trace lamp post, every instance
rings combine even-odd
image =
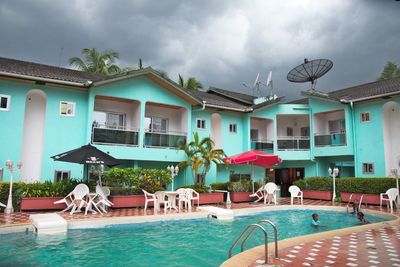
[[[329,176],[333,178],[333,192],[332,203],[333,205],[336,197],[336,188],[335,179],[339,173],[339,169],[336,167],[332,170],[330,167],[328,170]]]
[[[399,179],[398,172],[397,168],[393,168],[392,170],[391,168],[391,174],[396,180],[396,185],[397,191],[399,194]],[[400,206],[400,197],[397,197],[397,204],[399,204]]]
[[[4,213],[9,214],[13,212],[14,211],[12,201],[12,195],[13,177],[15,169],[14,166],[13,161],[9,160],[6,161],[6,166],[10,173],[9,190],[9,194],[6,209],[5,207]],[[20,160],[17,164],[17,168],[20,170],[22,167],[22,163]]]
[[[104,171],[104,166],[105,165],[101,164],[99,165],[97,166],[99,167],[95,167],[94,165],[91,166],[90,171],[92,173],[96,175],[98,175],[99,179],[98,182],[100,186],[102,186],[102,182],[101,178]]]
[[[178,174],[179,170],[179,167],[177,166],[174,167],[173,165],[170,166],[169,167],[168,165],[167,170],[170,171],[172,179],[172,191],[174,191],[174,177]]]

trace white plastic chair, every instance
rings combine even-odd
[[[277,186],[275,183],[271,182],[268,182],[264,187],[265,192],[264,199],[264,204],[267,204],[266,201],[268,197],[268,204],[270,204],[271,200],[271,198],[275,205],[277,204],[276,194]]]
[[[382,203],[383,201],[387,201],[387,208],[391,207],[390,208],[390,211],[393,215],[393,202],[398,209],[398,207],[396,202],[396,198],[399,197],[398,193],[397,188],[391,188],[387,190],[386,193],[381,193],[380,196],[380,208],[382,208]]]
[[[72,208],[74,204],[74,199],[73,192],[74,191],[70,192],[67,196],[60,200],[54,202],[54,204],[66,204],[67,207],[63,210],[60,212],[64,212]]]
[[[186,188],[181,188],[177,190],[175,190],[179,193],[178,198],[178,211],[180,212],[182,208],[182,207],[187,208],[190,210],[191,210],[191,204],[190,191]]]
[[[148,204],[148,203],[153,202],[155,210],[158,211],[158,202],[155,194],[148,193],[146,190],[142,189],[143,192],[145,197],[145,204],[144,211],[146,212]]]
[[[0,206],[5,207],[6,207],[6,205],[0,202]]]
[[[258,198],[253,202],[256,203],[260,201],[264,198],[265,193],[264,186],[261,187],[254,193],[250,195],[249,195],[252,199],[253,197]]]
[[[288,191],[290,192],[291,196],[291,205],[293,205],[294,198],[298,198],[300,201],[302,206],[303,204],[303,193],[298,186],[294,185],[293,185],[289,187]]]
[[[85,184],[78,184],[74,189],[72,193],[73,197],[73,204],[72,209],[70,213],[71,215],[75,213],[76,212],[80,212],[83,207],[85,207],[85,216],[90,206],[86,199],[89,195],[90,192],[88,186]]]
[[[110,191],[108,187],[102,187],[99,185],[97,185],[96,188],[96,196],[91,203],[95,208],[97,211],[107,213],[106,207],[110,207],[114,204],[112,202],[108,200],[108,196],[110,195]]]
[[[190,204],[193,200],[193,205],[195,205],[195,201],[197,200],[197,206],[199,206],[199,202],[200,194],[193,189],[189,188],[187,189],[186,189],[188,193],[188,195],[190,199]]]

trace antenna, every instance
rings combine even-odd
[[[296,83],[311,82],[311,86],[310,90],[314,91],[315,89],[317,79],[321,77],[327,73],[333,66],[333,62],[328,59],[317,59],[309,61],[306,57],[304,63],[297,66],[290,71],[287,76],[287,80]]]
[[[260,73],[258,73],[254,82],[252,86],[249,85],[245,83],[242,83],[242,85],[252,90],[252,95],[255,96],[255,90],[260,97],[261,95],[260,86],[261,82],[259,80]]]

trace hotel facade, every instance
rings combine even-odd
[[[155,70],[148,68],[132,71],[122,75],[107,76],[0,57],[0,180],[9,181],[9,173],[4,166],[5,160],[22,161],[23,167],[15,176],[22,181],[29,182],[85,177],[83,165],[54,161],[51,156],[91,143],[121,161],[120,167],[165,168],[169,165],[175,165],[185,159],[185,154],[176,147],[191,140],[195,131],[202,137],[208,136],[213,139],[217,148],[221,148],[230,156],[253,149],[275,154],[282,158],[283,162],[271,169],[253,168],[255,181],[268,175],[273,177],[277,183],[288,184],[299,178],[315,176],[328,176],[328,167],[339,167],[340,177],[380,177],[389,176],[392,169],[399,168],[400,154],[400,78],[396,78],[365,84],[330,92],[308,91],[302,93],[303,99],[286,103],[283,97],[264,99],[211,87],[207,91],[185,90],[171,80],[164,78]],[[206,178],[206,183],[221,182],[249,177],[253,167],[245,165],[230,165],[218,172],[216,166],[212,167]],[[194,178],[189,170],[181,170],[175,180],[176,185],[194,184]]]

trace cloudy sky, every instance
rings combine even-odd
[[[145,66],[166,70],[172,80],[176,80],[179,72],[185,77],[194,76],[203,83],[204,87],[212,86],[251,94],[250,90],[242,86],[243,82],[251,83],[258,72],[265,82],[269,71],[273,71],[274,91],[279,95],[284,95],[289,99],[299,98],[299,92],[309,88],[309,84],[294,84],[287,81],[286,76],[290,69],[302,63],[304,59],[328,58],[334,62],[333,69],[318,81],[317,89],[324,91],[335,90],[362,83],[373,81],[379,76],[385,63],[390,60],[400,64],[400,2],[393,0],[281,0],[277,1],[257,0],[230,1],[210,0],[192,1],[176,0],[146,1],[68,0],[64,1],[42,0],[1,0],[0,5],[0,56],[59,66],[68,67],[68,59],[73,56],[79,56],[81,48],[94,47],[100,50],[111,49],[120,52],[120,66],[137,66],[138,58],[142,58]]]

